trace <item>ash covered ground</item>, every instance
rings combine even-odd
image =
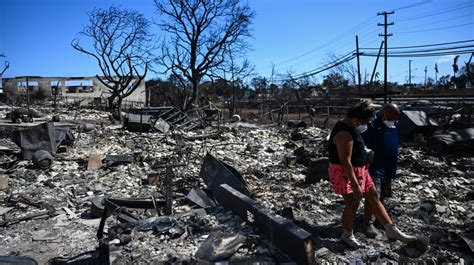
[[[386,204],[389,214],[402,231],[429,239],[429,248],[388,241],[382,231],[377,239],[368,239],[362,232],[362,205],[355,222],[355,235],[367,247],[353,251],[340,242],[341,227],[340,220],[344,204],[341,197],[333,193],[330,183],[324,179],[314,184],[305,183],[309,160],[326,156],[326,140],[329,130],[312,127],[297,130],[282,126],[245,122],[214,124],[203,129],[188,131],[175,130],[166,135],[158,132],[137,133],[127,131],[119,124],[110,122],[108,113],[90,110],[68,111],[55,111],[62,123],[69,124],[76,139],[75,144],[56,154],[51,168],[41,171],[28,160],[16,160],[8,153],[3,151],[1,175],[8,178],[8,187],[0,190],[0,211],[5,221],[51,209],[55,211],[42,216],[0,226],[0,255],[33,257],[39,264],[87,264],[100,263],[97,234],[100,218],[95,218],[91,212],[91,203],[96,198],[104,196],[118,198],[143,197],[165,198],[165,185],[162,177],[155,185],[146,184],[147,177],[151,172],[163,176],[165,170],[153,168],[158,164],[163,165],[178,162],[186,165],[173,168],[173,215],[167,216],[159,209],[161,221],[152,227],[129,227],[121,225],[113,215],[107,219],[104,230],[109,241],[110,262],[115,264],[144,263],[205,263],[211,254],[202,256],[198,251],[210,237],[220,237],[234,243],[234,251],[224,259],[231,263],[259,263],[264,264],[292,262],[290,258],[261,233],[252,223],[246,222],[222,207],[211,207],[204,211],[185,197],[194,188],[206,188],[205,182],[199,176],[204,157],[207,153],[232,166],[242,174],[255,201],[274,213],[294,218],[294,223],[310,233],[316,262],[369,263],[447,262],[468,264],[474,261],[472,252],[474,236],[474,193],[473,189],[474,165],[472,155],[467,154],[450,157],[435,155],[420,144],[405,145],[401,147],[398,176],[393,185],[394,195]],[[103,160],[107,155],[125,155],[134,159],[131,163],[108,166],[104,163],[99,169],[88,170],[88,162],[90,154],[99,154]],[[9,137],[9,132],[19,129],[17,125],[8,125],[9,121],[4,121],[0,143],[5,149],[20,151]],[[141,218],[158,218],[155,210],[134,210],[135,214]],[[83,123],[94,123],[95,131],[79,133]],[[42,109],[46,116],[34,123],[51,120],[52,110]],[[176,146],[184,143],[185,154],[178,154]],[[6,110],[0,114],[5,117]]]

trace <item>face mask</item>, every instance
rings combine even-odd
[[[359,133],[360,134],[366,131],[367,129],[367,124],[362,124],[364,125],[360,125],[356,127],[355,126],[355,131]]]
[[[395,121],[390,121],[384,120],[383,123],[389,128],[394,128],[395,126]]]

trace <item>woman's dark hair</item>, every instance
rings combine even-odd
[[[362,120],[367,120],[373,116],[374,112],[372,108],[370,107],[371,103],[371,100],[363,100],[358,104],[350,108],[349,109],[347,113],[347,117],[352,118],[356,118]]]

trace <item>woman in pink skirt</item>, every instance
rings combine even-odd
[[[361,133],[367,128],[367,123],[374,113],[370,106],[370,101],[362,101],[361,103],[349,109],[347,115],[341,120],[336,123],[331,133],[329,141],[329,156],[330,160],[329,169],[329,175],[333,188],[334,192],[343,196],[345,202],[345,206],[342,217],[342,222],[343,232],[341,238],[344,243],[353,248],[362,247],[353,234],[353,221],[361,199],[365,198],[365,206],[371,209],[377,219],[384,227],[386,235],[389,239],[400,240],[404,242],[416,241],[416,237],[410,236],[403,233],[393,224],[384,207],[379,200],[374,184],[368,170],[368,156]]]

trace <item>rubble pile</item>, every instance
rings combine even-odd
[[[30,160],[15,156],[21,151],[10,139],[9,134],[19,128],[10,126],[1,129],[0,217],[0,255],[32,257],[40,263],[59,264],[81,260],[99,264],[106,257],[111,263],[180,262],[198,263],[225,260],[232,262],[292,262],[289,254],[258,228],[258,220],[244,220],[219,203],[218,193],[201,174],[209,154],[219,161],[235,176],[241,176],[242,192],[271,214],[282,216],[310,234],[313,253],[317,262],[378,263],[384,262],[399,263],[422,261],[427,262],[473,262],[474,218],[474,181],[474,158],[469,155],[451,157],[436,155],[421,146],[403,146],[400,154],[398,177],[394,182],[393,198],[387,200],[387,208],[392,218],[403,231],[420,236],[427,244],[407,244],[388,241],[382,231],[376,239],[366,238],[362,231],[362,207],[360,207],[355,226],[355,235],[367,248],[351,250],[340,242],[341,225],[340,220],[344,204],[342,197],[333,193],[324,171],[327,156],[326,143],[329,131],[313,127],[291,127],[275,125],[263,125],[241,122],[219,124],[201,129],[185,130],[177,128],[166,133],[158,131],[132,132],[123,128],[121,124],[111,122],[107,113],[89,110],[65,111],[53,113],[65,125],[69,126],[75,137],[74,144],[57,151],[50,166],[41,168]],[[52,113],[45,108],[45,117],[34,120],[39,123],[51,120]],[[120,206],[117,200],[124,200],[127,207]],[[103,220],[103,234],[98,237]],[[129,207],[133,203],[140,204],[137,208]]]

